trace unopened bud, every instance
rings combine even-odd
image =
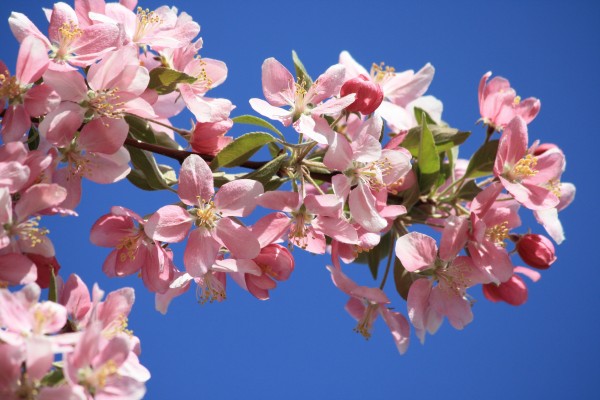
[[[516,246],[519,254],[523,261],[530,266],[539,269],[548,269],[552,263],[556,260],[555,249],[551,241],[543,235],[533,234],[526,234],[521,237]]]
[[[359,112],[365,115],[373,113],[379,106],[383,100],[384,95],[380,85],[372,81],[367,77],[363,75],[360,75],[347,81],[342,85],[340,93],[342,97],[354,93],[356,97],[355,101],[346,108],[350,112]]]
[[[526,302],[528,295],[528,291],[525,283],[519,276],[513,275],[509,280],[498,285],[491,283],[482,285],[484,297],[493,302],[503,301],[511,305],[516,306],[522,305]]]

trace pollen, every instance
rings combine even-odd
[[[162,24],[162,20],[155,12],[148,9],[144,9],[138,6],[136,15],[137,17],[137,23],[135,33],[133,37],[135,43],[136,42],[141,39],[149,32],[153,30]]]
[[[548,189],[556,196],[560,198],[562,193],[561,190],[560,181],[558,180],[552,180],[547,183],[547,185]]]
[[[75,40],[79,37],[82,36],[83,32],[77,25],[71,22],[64,22],[58,30],[60,35],[63,40],[71,42]]]
[[[119,250],[119,260],[124,263],[128,258],[130,261],[134,261],[136,257],[136,251],[138,247],[138,237],[132,236],[128,236],[120,239],[117,245],[116,244],[116,249]]]
[[[216,209],[214,201],[206,201],[198,197],[199,207],[195,210],[196,218],[196,225],[200,227],[204,227],[208,229],[212,229],[216,226],[216,222],[220,219],[221,215]]]
[[[210,271],[202,277],[197,290],[196,295],[199,303],[203,305],[208,302],[212,303],[215,301],[220,302],[226,300],[226,293],[225,288],[221,281]]]
[[[204,91],[207,91],[211,89],[214,82],[213,81],[208,75],[205,69],[206,68],[202,68],[200,72],[196,77],[196,80],[195,85],[197,86],[201,86]]]
[[[306,224],[312,220],[312,216],[303,213],[299,213],[294,217],[294,221],[290,227],[289,236],[289,241],[295,245],[303,249],[307,248],[308,244],[309,226]]]
[[[0,98],[8,98],[10,102],[11,100],[20,99],[21,95],[23,94],[23,90],[18,81],[16,77],[10,75],[9,71],[4,71],[4,73],[0,73]]]
[[[105,117],[115,119],[122,118],[124,102],[119,102],[118,88],[111,89],[106,89],[95,91],[88,91],[88,100],[81,105],[91,110],[96,117]]]
[[[502,247],[506,247],[504,240],[508,238],[509,234],[508,222],[506,221],[499,224],[489,228],[486,231],[485,236],[488,240],[497,245]]]
[[[362,317],[359,321],[357,325],[354,329],[355,332],[360,334],[367,340],[369,340],[371,336],[371,332],[374,319],[373,314],[377,308],[378,304],[369,303],[366,307],[365,311]]]
[[[26,222],[20,224],[18,228],[18,234],[21,238],[29,241],[31,248],[35,247],[43,242],[45,236],[49,233],[49,229],[41,228],[39,226],[40,216],[35,216],[37,217],[32,218]]]
[[[387,79],[392,78],[395,74],[395,68],[390,66],[386,66],[384,62],[382,62],[379,64],[373,63],[371,69],[371,77],[376,81],[374,82],[380,83]]]
[[[513,101],[513,105],[515,106],[520,104],[521,100],[521,97],[520,96],[516,96]]]
[[[537,158],[530,154],[528,154],[517,162],[513,167],[510,175],[514,179],[521,179],[532,176],[536,175],[538,171],[535,168],[537,164]]]

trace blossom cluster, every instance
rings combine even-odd
[[[188,15],[166,5],[153,11],[137,7],[137,1],[74,0],[74,8],[63,2],[46,11],[49,23],[46,35],[24,15],[14,12],[8,21],[20,48],[14,74],[0,61],[0,279],[4,286],[27,285],[17,293],[2,289],[0,300],[0,366],[5,377],[0,388],[7,396],[38,395],[42,398],[102,398],[103,390],[119,398],[141,398],[149,373],[138,363],[139,343],[123,326],[134,298],[131,289],[118,290],[101,303],[102,292],[95,287],[91,298],[82,282],[73,275],[53,302],[38,302],[41,287],[51,286],[60,267],[48,231],[40,226],[41,216],[73,215],[82,197],[82,178],[105,185],[126,179],[143,190],[169,190],[174,201],[145,216],[117,204],[91,227],[90,238],[93,244],[112,249],[101,268],[108,277],[141,276],[144,286],[156,296],[156,309],[165,314],[173,299],[197,284],[196,296],[201,303],[226,300],[228,279],[262,301],[295,270],[293,248],[332,256],[328,268],[334,285],[350,297],[345,310],[359,322],[355,330],[368,339],[378,314],[384,319],[401,354],[408,349],[411,327],[421,341],[438,330],[444,318],[457,330],[472,322],[473,296],[466,292],[480,284],[487,300],[521,306],[528,297],[523,275],[534,281],[556,260],[553,242],[543,234],[519,233],[521,208],[531,210],[550,238],[559,245],[565,238],[558,213],[573,201],[575,187],[561,181],[566,157],[556,144],[529,141],[529,124],[541,111],[538,98],[521,99],[506,79],[485,74],[479,85],[480,120],[486,128],[481,147],[468,159],[459,159],[457,149],[471,134],[451,127],[442,120],[443,103],[427,93],[435,72],[433,65],[400,72],[382,63],[365,70],[347,51],[314,82],[294,52],[295,75],[273,57],[262,64],[263,98],[250,99],[252,109],[275,124],[253,115],[230,116],[235,107],[229,99],[206,97],[209,90],[224,82],[228,73],[224,62],[201,56],[200,26]],[[382,259],[388,258],[380,284],[360,286],[344,273],[346,263],[368,263],[375,278]],[[174,128],[169,120],[187,109],[195,119],[191,130]],[[404,314],[385,291],[388,275],[394,275],[395,296],[407,300]],[[234,125],[257,125],[265,130],[233,138],[227,134]],[[263,146],[269,149],[271,161],[248,161]],[[169,245],[185,241],[182,265]],[[158,163],[154,153],[179,161],[179,168]],[[418,224],[440,231],[439,240],[416,230]],[[246,219],[259,207],[266,210],[250,224]],[[510,255],[516,251],[527,267],[513,263]],[[52,364],[56,354],[62,354],[62,362]],[[234,166],[252,170],[240,174]]]

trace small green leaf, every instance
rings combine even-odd
[[[285,139],[283,135],[277,128],[267,121],[259,117],[251,115],[243,115],[236,117],[232,118],[233,122],[236,123],[250,125],[259,126],[270,130],[278,135],[283,139]]]
[[[170,189],[169,181],[161,170],[152,153],[130,146],[126,146],[130,154],[132,163],[135,168],[142,173],[149,187],[155,190]],[[135,178],[140,178],[138,173],[131,182],[135,184]],[[172,185],[172,179],[170,179]],[[138,186],[138,187],[142,188],[144,187]]]
[[[170,93],[176,90],[176,85],[179,83],[194,83],[197,79],[194,77],[172,69],[164,67],[158,67],[150,71],[150,80],[148,86],[149,89],[153,89],[162,95]]]
[[[375,280],[377,279],[379,264],[380,264],[381,258],[380,246],[376,246],[368,252],[367,257],[368,266],[371,273],[371,274]]]
[[[56,277],[55,273],[54,268],[50,268],[50,281],[48,295],[48,300],[54,302],[58,302],[58,289]]]
[[[394,265],[394,280],[397,291],[402,298],[406,300],[408,296],[409,289],[413,282],[419,279],[419,275],[410,272],[405,269],[399,259],[396,257]]]
[[[155,132],[154,131],[149,123],[141,118],[131,115],[125,116],[125,120],[129,126],[129,132],[134,138],[142,141],[146,143],[156,144]]]
[[[429,114],[423,109],[418,107],[414,107],[413,111],[416,119],[421,125],[421,118],[424,117],[427,124],[432,125],[437,125],[437,124]]]
[[[470,136],[471,132],[465,131],[459,131],[458,129],[434,125],[428,125],[428,127],[432,133],[436,147],[437,152],[440,153],[448,150],[463,143]],[[400,145],[408,150],[409,150],[414,157],[418,157],[420,138],[422,127],[418,126],[410,129],[408,133]]]
[[[474,199],[482,190],[476,183],[474,180],[470,180],[464,183],[456,195],[456,197],[469,201]]]
[[[65,379],[64,374],[62,369],[55,369],[53,370],[52,370],[43,377],[40,382],[42,387],[43,386],[50,387],[58,385],[61,382]]]
[[[231,167],[238,166],[245,162],[253,155],[264,145],[275,141],[275,138],[270,134],[263,132],[251,132],[237,138],[232,142],[230,143],[219,152],[211,163],[211,169],[215,170],[220,167]]]
[[[27,144],[30,151],[36,150],[38,147],[40,142],[40,138],[39,131],[33,126],[29,129]]]
[[[487,175],[492,173],[498,147],[499,140],[493,140],[486,143],[477,150],[473,155],[469,163],[465,174],[465,178],[475,178]]]
[[[270,181],[265,184],[263,184],[265,192],[268,191],[273,191],[277,189],[284,183],[288,181],[288,179],[286,178],[281,178],[277,176],[273,176]]]
[[[421,131],[418,155],[417,168],[417,174],[419,186],[421,193],[425,193],[429,191],[432,186],[436,183],[440,169],[440,158],[435,146],[433,135],[426,122],[426,117],[421,114],[421,118],[417,118],[421,121]]]
[[[286,158],[287,158],[287,154],[281,154],[281,155],[270,161],[261,167],[254,171],[241,177],[247,179],[252,179],[260,182],[264,185],[271,181],[272,177],[276,176]]]
[[[308,90],[313,82],[311,78],[307,72],[303,64],[294,50],[292,50],[292,57],[294,64],[298,83],[305,82],[305,89]]]

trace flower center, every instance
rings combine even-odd
[[[83,32],[78,26],[72,22],[64,22],[58,30],[59,35],[59,39],[58,48],[53,47],[53,51],[50,58],[55,58],[61,60],[66,60],[70,54],[69,50],[70,50],[73,44],[78,38],[82,36]]]
[[[40,216],[37,216],[30,219],[26,222],[24,222],[18,225],[16,234],[22,239],[28,240],[32,248],[43,242],[45,236],[49,233],[48,229],[39,227]]]
[[[212,229],[216,227],[216,222],[221,218],[221,214],[217,211],[213,200],[207,201],[198,197],[199,207],[194,210],[196,217],[196,225],[199,227],[203,227],[208,229]]]
[[[507,245],[503,241],[508,238],[509,234],[508,222],[506,221],[499,224],[489,228],[486,230],[485,237],[491,242],[499,246],[504,247]]]
[[[378,304],[368,303],[366,307],[365,311],[362,317],[358,322],[357,326],[354,329],[355,332],[361,334],[366,340],[370,339],[371,335],[372,326],[374,321],[374,313],[378,306]]]
[[[4,71],[4,73],[0,73],[0,98],[8,98],[9,102],[14,103],[23,103],[21,98],[24,91],[17,79],[16,76],[10,76],[9,71]]]
[[[372,63],[370,74],[373,80],[377,83],[381,83],[386,80],[394,76],[395,74],[395,68],[390,66],[386,66],[384,62],[379,63],[381,64]]]
[[[199,278],[199,285],[197,291],[197,299],[200,304],[204,304],[207,302],[211,303],[215,301],[221,302],[226,299],[226,294],[225,287],[223,283],[218,277],[214,275],[212,271],[208,271],[202,278]]]
[[[133,41],[136,42],[143,38],[147,33],[153,30],[162,24],[162,20],[155,12],[148,9],[143,9],[138,6],[136,15],[137,19],[137,23],[135,32],[133,36]]]
[[[514,180],[519,180],[536,175],[538,172],[535,168],[537,164],[537,158],[530,154],[527,155],[521,159],[515,164],[510,172],[510,177]]]
[[[119,102],[118,88],[114,88],[112,89],[104,89],[96,91],[89,91],[87,95],[88,99],[81,105],[89,110],[93,114],[89,117],[106,117],[116,119],[118,119],[122,117],[124,102]]]
[[[304,213],[299,213],[293,216],[293,221],[290,228],[289,237],[289,242],[303,249],[306,249],[308,245],[308,241],[309,227],[308,223],[312,220],[312,216]]]

